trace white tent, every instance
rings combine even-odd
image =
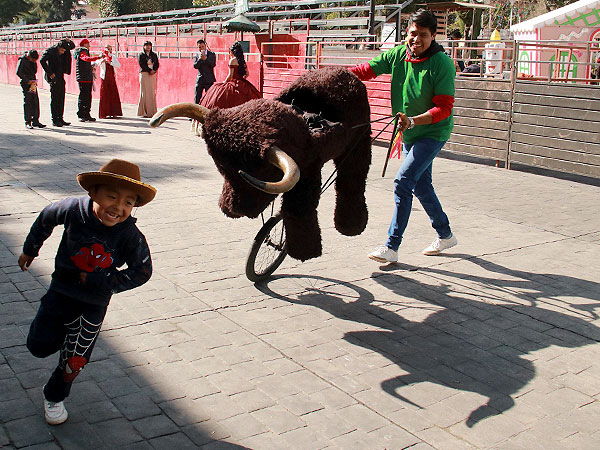
[[[548,26],[559,26],[563,25],[578,26],[600,26],[598,15],[600,11],[600,0],[580,0],[571,4],[514,25],[510,29],[513,33],[524,32],[530,32]]]

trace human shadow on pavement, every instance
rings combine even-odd
[[[299,276],[281,275],[272,278],[297,279],[307,287],[292,296],[281,295],[268,287],[271,282],[256,286],[262,292],[285,301],[318,307],[336,317],[380,328],[376,330],[346,332],[344,339],[353,344],[378,352],[400,367],[406,374],[383,381],[380,385],[385,392],[417,408],[424,407],[404,396],[402,390],[410,385],[427,382],[482,395],[489,400],[466,415],[466,426],[472,427],[484,419],[500,414],[514,406],[514,396],[536,376],[535,364],[524,356],[551,346],[574,348],[599,342],[599,329],[580,317],[538,307],[529,297],[528,282],[541,274],[516,271],[477,258],[474,262],[491,271],[491,277],[446,271],[438,268],[418,269],[422,273],[433,276],[431,283],[414,280],[411,271],[374,273],[371,278],[396,295],[392,299],[375,297],[372,293],[354,284],[317,276]],[[505,289],[512,286],[522,286],[524,302],[510,300],[507,293],[489,294],[494,289]],[[403,309],[429,311],[429,315],[422,321],[409,320],[402,317]],[[474,291],[459,280],[480,283],[488,288],[485,292]],[[588,318],[596,317],[588,312],[600,306],[599,302],[574,307],[586,312]],[[552,274],[544,274],[562,283],[571,284],[575,279]],[[590,292],[598,292],[600,284],[588,282]],[[344,287],[355,293],[339,295],[339,287]],[[539,297],[552,294],[548,287]],[[439,279],[440,274],[450,279],[451,283]],[[597,294],[590,294],[591,300],[598,300]],[[506,274],[508,279],[504,280],[496,274]]]

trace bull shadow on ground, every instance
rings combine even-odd
[[[575,348],[597,343],[600,339],[600,329],[589,322],[598,316],[593,310],[600,307],[600,284],[560,275],[515,271],[479,258],[470,258],[472,262],[488,270],[490,274],[476,275],[435,268],[419,268],[419,272],[431,277],[431,283],[424,282],[421,275],[418,280],[401,266],[397,266],[397,272],[375,272],[371,278],[397,296],[376,295],[354,284],[317,276],[285,276],[286,279],[295,278],[307,287],[292,298],[278,294],[268,287],[271,282],[258,287],[262,292],[289,302],[317,307],[339,318],[379,328],[374,330],[348,332],[343,336],[347,342],[378,352],[399,366],[405,374],[381,382],[381,388],[387,393],[417,408],[424,408],[403,395],[403,389],[418,383],[427,382],[481,395],[489,400],[466,415],[466,424],[470,427],[487,418],[503,413],[515,405],[515,395],[537,376],[535,363],[531,353],[553,346]],[[563,287],[583,286],[583,304],[563,304],[563,310],[550,303],[541,308],[537,303],[543,300],[557,298]],[[428,316],[422,321],[406,319],[403,314],[409,313],[414,315],[415,311]],[[536,282],[537,292],[531,288],[532,280],[542,278],[554,279],[553,288],[549,283]],[[339,295],[340,288],[346,291],[346,295]]]

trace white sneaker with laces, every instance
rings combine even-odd
[[[431,244],[431,245],[423,250],[423,254],[429,256],[438,254],[445,250],[455,246],[458,242],[456,237],[452,234],[449,238],[442,239],[438,237]]]
[[[382,245],[376,249],[372,252],[367,255],[371,259],[381,263],[394,263],[398,261],[398,252],[390,248],[385,245]]]
[[[56,425],[64,423],[68,417],[68,413],[64,405],[64,402],[50,402],[44,398],[44,402],[45,418],[47,423],[51,425]]]

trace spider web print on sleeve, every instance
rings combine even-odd
[[[82,315],[77,318],[73,321],[65,325],[68,331],[61,351],[60,360],[60,366],[65,369],[68,359],[74,357],[84,357],[87,362],[90,355],[92,346],[100,330],[102,321],[96,324],[90,322]]]

